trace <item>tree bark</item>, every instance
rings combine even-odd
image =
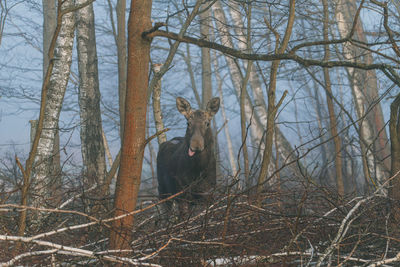
[[[44,113],[43,126],[40,137],[35,158],[35,171],[36,175],[32,182],[33,184],[31,192],[35,192],[32,198],[32,205],[36,207],[46,207],[45,201],[51,194],[51,186],[54,182],[53,171],[53,157],[55,138],[58,128],[58,122],[64,96],[67,86],[70,73],[70,68],[72,60],[72,51],[74,35],[74,16],[72,11],[62,16],[61,27],[59,35],[57,39],[56,47],[54,55],[55,60],[52,74],[50,78]],[[62,11],[73,6],[73,0],[67,0],[62,3]]]
[[[205,109],[209,101],[212,97],[212,76],[211,63],[210,48],[202,47],[201,50],[202,77],[202,108]],[[210,9],[207,8],[207,4],[203,4],[202,7],[207,9],[199,13],[200,21],[200,33],[202,38],[209,41],[210,39]]]
[[[378,90],[377,79],[375,70],[362,71],[358,69],[347,67],[358,118],[360,119],[359,125],[360,131],[360,144],[362,152],[364,156],[364,166],[366,178],[369,183],[375,183],[382,184],[385,180],[390,169],[388,159],[385,160],[389,154],[388,141],[385,129],[381,105],[373,103],[378,99]],[[355,14],[357,13],[356,1],[352,0],[353,1],[336,0],[336,16],[339,32],[342,38],[347,37],[354,26],[354,33],[352,38],[366,43],[366,38],[360,18],[354,21]],[[346,42],[343,47],[343,55],[346,60],[356,62],[360,62],[368,64],[372,64],[373,60],[371,53]],[[375,106],[370,110],[371,104]]]
[[[228,120],[225,109],[222,87],[223,82],[219,72],[219,67],[218,60],[216,55],[216,51],[213,51],[213,55],[212,59],[215,71],[215,75],[217,84],[217,89],[219,93],[220,101],[220,107],[222,116],[224,123],[228,124]],[[228,125],[225,125],[224,128],[227,144],[228,157],[231,168],[232,174],[234,177],[237,173],[236,161],[235,159],[231,137],[229,130]]]
[[[253,93],[254,101],[254,108],[249,96],[246,92],[245,107],[245,113],[246,119],[249,123],[251,117],[253,118],[250,127],[251,131],[250,132],[253,143],[258,144],[262,152],[264,149],[264,143],[262,139],[265,129],[267,115],[267,111],[259,75],[257,73],[255,67],[252,67],[250,71],[249,82]],[[223,10],[220,1],[217,1],[212,7],[218,32],[222,43],[226,46],[232,48],[234,47],[233,41],[227,26],[228,24]],[[239,40],[238,45],[242,51],[251,51],[251,46],[249,49],[246,45],[246,38],[242,30],[244,28],[241,16],[236,3],[230,1],[231,13],[235,27],[237,37]],[[226,62],[227,62],[230,74],[238,99],[240,99],[241,80],[243,79],[243,75],[237,64],[237,60],[225,55]],[[284,162],[296,160],[293,154],[293,149],[288,141],[279,128],[277,128],[276,143],[279,144],[278,150]],[[293,170],[294,173],[300,173],[296,164],[291,164],[290,166]]]
[[[260,145],[264,130],[262,125],[258,117],[258,114],[254,114],[253,110],[253,106],[248,95],[246,90],[244,102],[246,120],[250,123],[251,134],[253,142]],[[215,21],[220,38],[222,43],[228,47],[233,48],[234,46],[232,39],[228,30],[226,26],[227,25],[227,21],[223,10],[220,1],[216,1],[212,7],[213,12],[216,19]],[[240,100],[243,75],[235,59],[229,56],[225,56],[231,78],[236,94],[239,104]]]
[[[126,84],[127,78],[127,51],[126,28],[125,26],[126,22],[126,18],[125,14],[126,10],[126,0],[118,0],[116,8],[117,20],[117,35],[116,42],[117,46],[118,66],[118,83],[119,101],[120,123],[120,135],[122,141],[124,129],[125,109]]]
[[[161,78],[156,85],[155,85],[153,90],[152,95],[153,113],[156,130],[156,132],[160,132],[161,131],[165,128],[164,125],[162,115],[160,100],[161,96]],[[162,133],[157,136],[158,142],[159,145],[165,142],[166,140],[166,136],[165,132]],[[153,67],[154,72],[157,73],[159,72],[162,65],[163,64],[155,64]]]
[[[105,149],[102,134],[102,125],[100,103],[100,97],[96,43],[94,19],[93,4],[87,6],[76,11],[76,26],[78,63],[79,75],[79,91],[80,121],[80,127],[81,147],[83,163],[83,174],[87,184],[91,186],[94,184],[103,184],[105,178],[106,172]],[[85,3],[88,0],[75,0],[76,5]]]
[[[273,138],[274,134],[275,122],[275,117],[279,106],[275,104],[275,100],[277,75],[278,67],[279,69],[280,60],[274,60],[271,67],[269,87],[267,92],[268,96],[267,124],[266,130],[265,141],[265,150],[263,156],[260,173],[258,178],[257,185],[257,204],[260,205],[262,200],[262,196],[261,194],[267,177],[270,160],[272,153]],[[288,45],[292,31],[293,25],[295,18],[295,0],[291,0],[289,4],[289,11],[288,20],[285,32],[283,39],[279,46],[275,48],[276,53],[283,54]]]
[[[341,143],[340,139],[338,135],[337,126],[337,122],[332,97],[332,92],[330,75],[328,67],[323,69],[325,84],[326,94],[326,98],[329,115],[330,125],[330,131],[334,142],[335,154],[335,161],[336,179],[338,194],[343,197],[345,193],[344,183],[342,169],[342,160]],[[328,32],[329,22],[329,16],[328,5],[327,0],[323,0],[323,12],[324,16],[323,27],[323,32],[324,40],[327,41],[329,40]],[[330,56],[329,45],[325,45],[324,52],[324,61],[328,61]]]
[[[142,33],[151,28],[151,13],[152,1],[148,0],[132,0],[131,3],[128,26],[128,54],[127,85],[125,109],[125,118],[120,167],[117,180],[114,206],[115,210],[114,217],[131,212],[135,209],[140,185],[146,130],[147,95],[150,54],[150,40],[142,37]],[[109,245],[110,249],[126,249],[130,247],[134,218],[130,215],[113,222],[113,229],[110,233],[110,240]]]
[[[396,202],[393,209],[394,218],[398,225],[400,221],[400,172],[400,123],[399,119],[400,105],[400,95],[399,93],[392,103],[390,107],[390,120],[389,127],[391,143],[391,179],[390,183],[389,196]]]
[[[48,68],[49,62],[49,49],[52,37],[53,37],[56,26],[56,0],[42,0],[43,12],[43,77],[45,77]],[[60,138],[58,128],[56,130],[55,138],[53,148],[53,158],[52,175],[54,178],[54,182],[52,183],[51,194],[55,201],[53,202],[57,203],[60,198],[61,178],[61,171],[60,148]]]

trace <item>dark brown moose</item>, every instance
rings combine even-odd
[[[219,109],[220,103],[220,99],[217,97],[210,100],[207,105],[206,110],[192,110],[191,106],[188,101],[181,97],[177,97],[176,102],[177,108],[180,113],[184,115],[187,121],[187,127],[185,137],[176,137],[161,144],[159,150],[157,157],[157,167],[158,189],[160,199],[166,198],[181,191],[185,192],[176,199],[181,217],[186,213],[191,205],[207,196],[216,183],[216,162],[214,152],[214,139],[210,125],[212,119]],[[172,201],[167,201],[164,206],[164,211],[169,217],[172,207]]]

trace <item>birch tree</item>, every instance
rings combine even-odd
[[[49,50],[52,37],[53,37],[56,26],[56,0],[42,0],[43,10],[43,77],[45,77],[48,68],[49,62]],[[53,196],[59,198],[60,189],[61,183],[61,173],[60,150],[60,138],[58,129],[56,129],[55,138],[53,146],[52,173],[52,177],[54,177],[54,181],[50,189]]]
[[[100,97],[97,54],[96,43],[94,19],[93,4],[87,6],[76,11],[76,30],[79,74],[79,95],[80,117],[80,128],[81,146],[83,165],[83,174],[89,185],[100,184],[104,182],[106,171],[105,152],[102,134],[102,125],[100,103]],[[75,0],[76,6],[84,3],[88,0]]]
[[[49,84],[47,98],[44,115],[43,125],[43,129],[41,133],[35,159],[35,174],[32,183],[33,185],[31,190],[32,194],[32,202],[33,206],[38,207],[46,206],[46,199],[49,198],[51,185],[54,181],[54,177],[52,177],[53,157],[55,138],[57,132],[59,119],[64,96],[67,86],[70,73],[70,68],[72,60],[72,51],[74,35],[74,14],[70,12],[62,15],[61,28],[57,41],[54,56],[54,65]],[[61,2],[60,0],[58,11],[67,9],[73,7],[73,0],[68,0]]]
[[[376,74],[374,70],[365,71],[354,68],[347,68],[355,106],[357,115],[359,122],[360,148],[364,157],[363,165],[364,169],[364,174],[369,184],[374,183],[381,184],[385,181],[389,167],[384,161],[388,154],[387,139],[381,106],[374,102],[378,100],[378,91]],[[350,1],[336,0],[336,9],[335,14],[337,22],[339,33],[342,38],[351,38],[366,43],[366,38],[361,21],[356,14],[358,13],[355,0]],[[366,50],[353,45],[347,41],[343,46],[343,57],[348,61],[372,64],[373,61],[371,53]]]
[[[264,135],[267,115],[267,111],[264,94],[262,91],[261,78],[257,73],[256,66],[250,68],[249,79],[249,84],[253,94],[254,104],[252,102],[248,92],[244,101],[246,119],[250,124],[252,142],[258,146],[262,152],[265,148],[262,138]],[[220,1],[217,1],[212,7],[214,14],[216,27],[220,36],[221,42],[228,47],[234,48],[234,44],[232,38],[232,33],[230,33],[228,26],[228,22]],[[242,29],[246,28],[243,23],[243,18],[239,10],[239,5],[235,2],[229,2],[229,9],[235,32],[235,39],[238,39],[237,46],[242,51],[252,52],[252,48],[246,46],[246,36]],[[279,128],[277,128],[276,139],[277,148],[284,163],[295,160],[293,153],[293,149],[289,142]],[[237,96],[240,96],[241,81],[244,77],[242,72],[239,67],[238,60],[226,55],[225,57],[231,76],[233,86],[234,85]],[[299,173],[298,168],[295,164],[291,164],[290,166],[294,173]],[[247,64],[245,60],[244,65],[247,70]]]

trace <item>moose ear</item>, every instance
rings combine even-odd
[[[188,119],[191,113],[191,106],[189,102],[185,99],[180,97],[177,97],[176,100],[176,104],[178,111],[182,114]]]
[[[211,117],[212,117],[218,112],[220,105],[220,98],[218,97],[214,97],[216,98],[213,98],[208,102],[207,107],[206,109],[210,116]]]

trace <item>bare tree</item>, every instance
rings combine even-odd
[[[378,91],[376,74],[374,70],[363,71],[355,68],[347,68],[357,114],[359,121],[360,146],[364,157],[363,163],[364,169],[364,175],[367,180],[367,183],[371,184],[375,183],[382,184],[387,177],[387,173],[389,166],[384,160],[388,154],[387,139],[381,106],[378,102]],[[339,31],[342,38],[350,38],[361,42],[366,43],[366,39],[362,24],[358,14],[362,4],[358,9],[355,1],[348,1],[336,0],[336,18]],[[348,42],[343,45],[343,57],[347,60],[357,62],[363,62],[369,64],[373,63],[372,55],[368,50],[358,47]]]
[[[126,0],[117,0],[117,5],[116,9],[117,17],[117,35],[116,39],[118,58],[118,86],[119,98],[120,124],[120,134],[122,140],[122,135],[124,131],[124,124],[123,124],[125,116],[125,101],[126,91],[127,69],[127,52],[126,28],[125,26],[126,22],[126,18],[125,14],[126,10]]]
[[[79,74],[80,81],[79,86],[80,125],[81,146],[83,163],[83,174],[89,185],[98,184],[102,184],[105,179],[106,170],[105,151],[102,134],[102,125],[100,105],[100,98],[97,55],[95,31],[93,6],[92,4],[80,9],[76,13],[76,30]],[[83,4],[87,0],[74,0],[77,5]]]
[[[56,1],[52,0],[42,0],[43,10],[43,77],[45,77],[48,68],[49,62],[49,50],[51,42],[56,26]],[[60,130],[56,129],[55,138],[53,146],[53,150],[52,175],[54,180],[52,184],[51,190],[51,194],[57,198],[61,197],[60,196],[61,178],[61,171],[60,148],[60,140],[59,131]]]
[[[150,53],[150,39],[142,38],[142,33],[151,28],[151,13],[152,1],[147,0],[143,1],[137,0],[133,0],[131,3],[128,26],[128,54],[127,85],[125,109],[125,113],[124,130],[122,143],[121,160],[116,186],[114,207],[115,209],[115,217],[131,212],[135,209],[141,180],[142,165],[145,142],[146,128],[147,96]],[[110,249],[125,249],[130,247],[131,236],[131,232],[133,225],[133,215],[129,215],[117,220],[113,224],[113,231],[110,232],[110,239],[109,243]]]
[[[67,87],[72,59],[72,52],[75,22],[73,13],[69,12],[62,16],[61,27],[57,41],[54,56],[54,66],[50,78],[48,89],[47,99],[45,107],[43,123],[43,129],[41,133],[37,149],[37,153],[35,159],[35,174],[32,181],[32,204],[36,207],[41,207],[46,206],[46,201],[51,193],[51,185],[54,181],[53,172],[53,157],[55,138],[57,131],[59,118],[65,92]],[[58,12],[73,7],[73,0],[59,2]]]
[[[268,108],[267,123],[265,139],[265,150],[263,156],[260,173],[258,178],[257,185],[257,189],[258,197],[262,196],[261,195],[262,189],[267,178],[268,169],[272,152],[273,138],[275,119],[276,114],[279,107],[282,102],[283,98],[276,104],[275,101],[276,87],[276,83],[277,73],[280,62],[280,60],[274,60],[271,67],[270,76],[269,87],[267,91],[268,97]],[[275,51],[278,55],[284,53],[288,45],[292,31],[295,17],[295,1],[291,0],[289,4],[289,11],[287,24],[284,37],[281,42],[277,41],[280,39],[278,32],[275,36],[276,40],[276,44]],[[260,203],[261,199],[259,197],[258,202]]]
[[[202,77],[202,109],[205,109],[207,104],[212,97],[212,77],[211,60],[210,49],[205,47],[204,46],[201,50]],[[202,37],[206,40],[210,41],[210,15],[211,13],[209,7],[208,9],[208,4],[203,4],[203,10],[199,12],[200,22],[200,33]]]
[[[328,67],[323,69],[325,84],[327,105],[329,113],[330,127],[331,135],[333,139],[334,143],[335,150],[335,174],[337,186],[338,193],[340,196],[344,196],[345,192],[343,176],[342,169],[342,161],[341,142],[338,134],[336,116],[332,98],[332,93],[330,73]],[[325,41],[329,40],[328,32],[329,22],[329,15],[328,4],[326,0],[323,0],[323,12],[324,16],[323,25],[323,36]],[[329,45],[325,45],[325,51],[324,59],[325,61],[329,60],[330,54]]]
[[[156,85],[154,87],[152,94],[152,103],[154,120],[157,132],[161,132],[165,127],[164,126],[160,101],[161,95],[161,78]],[[166,141],[166,133],[162,133],[157,136],[158,142],[159,145],[164,142]],[[154,72],[157,73],[159,72],[162,65],[163,64],[154,64],[153,67]]]

